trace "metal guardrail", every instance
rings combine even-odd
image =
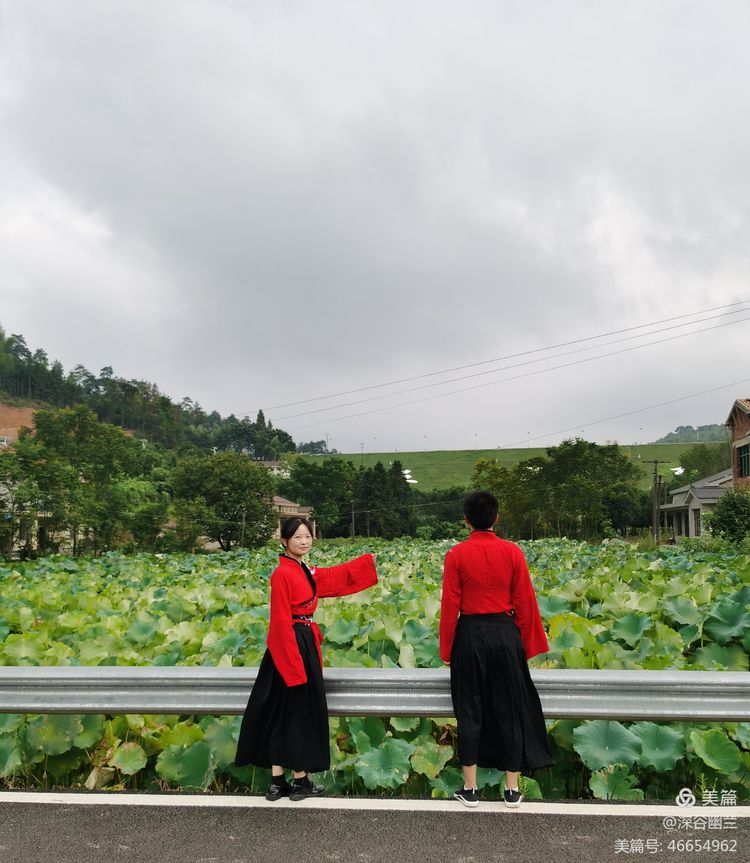
[[[172,667],[44,667],[0,667],[0,713],[122,713],[231,715],[243,713],[258,668]],[[547,719],[564,718],[681,721],[750,721],[750,672],[535,669],[532,673]],[[324,672],[330,713],[337,715],[452,716],[448,669],[395,669],[327,668]]]

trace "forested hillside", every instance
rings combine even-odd
[[[233,450],[246,453],[257,459],[277,459],[282,453],[296,450],[294,440],[287,432],[273,427],[260,410],[255,420],[231,416],[224,418],[216,411],[206,412],[198,403],[187,397],[177,404],[161,392],[155,383],[117,377],[108,365],[95,374],[79,364],[67,373],[59,361],[51,361],[44,349],[30,350],[23,335],[15,334],[7,336],[0,325],[0,399],[37,406],[62,408],[82,405],[91,409],[101,421],[132,431],[139,437],[171,449],[186,446],[206,450]]]

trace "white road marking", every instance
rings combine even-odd
[[[482,802],[475,810],[468,810],[455,801],[445,800],[342,798],[327,797],[294,802],[284,799],[274,802],[267,801],[262,796],[229,795],[109,793],[71,793],[8,791],[0,793],[0,803],[27,803],[62,805],[175,807],[276,809],[283,808],[300,808],[326,810],[417,812],[462,812],[466,814],[490,812],[513,816],[519,814],[550,815],[583,815],[595,817],[673,817],[718,816],[750,819],[750,806],[697,806],[685,808],[667,804],[621,804],[533,801],[524,801],[519,809],[507,809],[500,801]]]

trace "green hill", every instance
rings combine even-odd
[[[521,461],[537,456],[544,456],[545,448],[531,448],[464,450],[339,454],[329,457],[350,460],[357,466],[372,466],[379,461],[386,465],[397,459],[410,471],[417,484],[415,488],[426,491],[459,485],[468,486],[475,462],[481,458],[495,458],[508,468]],[[684,443],[666,444],[621,445],[621,449],[627,456],[640,464],[643,471],[643,488],[650,487],[654,466],[645,462],[656,459],[666,462],[658,466],[660,475],[671,478],[670,468],[678,466],[681,454],[690,446]],[[307,458],[321,458],[321,456],[303,456]]]

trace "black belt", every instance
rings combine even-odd
[[[314,617],[310,615],[292,615],[292,620],[308,625],[312,623]]]

